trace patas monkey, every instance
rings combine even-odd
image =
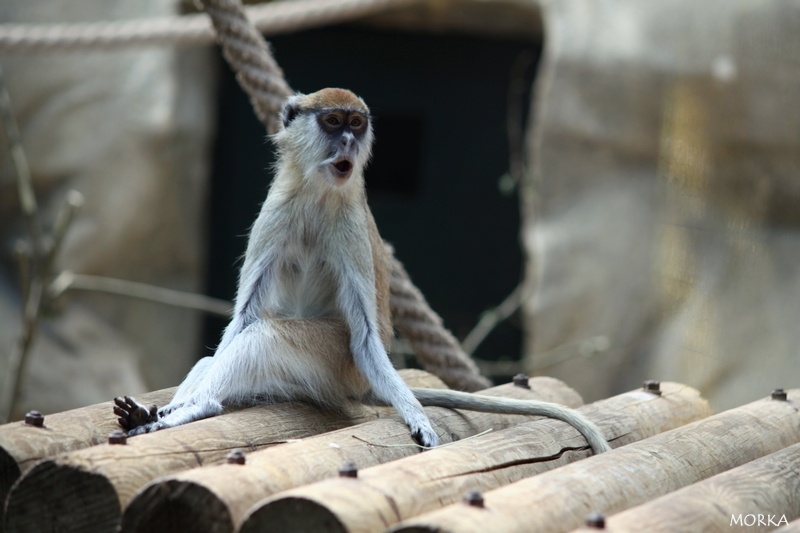
[[[279,153],[271,188],[251,231],[240,275],[233,316],[213,357],[205,357],[194,366],[167,407],[147,414],[134,400],[117,398],[115,411],[131,435],[171,427],[222,413],[224,402],[245,403],[261,399],[306,399],[337,409],[350,398],[372,399],[394,405],[418,442],[427,447],[437,446],[438,439],[421,405],[499,412],[541,415],[561,419],[575,426],[587,439],[596,453],[610,449],[597,427],[578,412],[553,403],[492,398],[448,390],[408,389],[386,356],[392,335],[389,301],[390,260],[365,198],[364,173],[373,141],[370,112],[365,103],[351,91],[330,88],[308,95],[296,95],[288,99],[282,113],[283,129],[273,136]]]

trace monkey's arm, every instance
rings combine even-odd
[[[432,389],[410,388],[416,398],[423,406],[440,407],[506,414],[515,414],[543,416],[560,420],[570,424],[584,436],[596,454],[607,451],[611,449],[598,427],[581,413],[570,408],[554,403],[535,400],[519,400],[484,396],[456,391]]]
[[[421,406],[392,365],[381,340],[377,314],[376,280],[369,236],[356,234],[358,238],[349,238],[350,247],[339,247],[346,256],[340,256],[334,263],[338,269],[337,303],[341,313],[350,330],[350,347],[356,366],[369,384],[375,397],[392,405],[408,425],[415,439],[426,447],[438,446],[438,438]],[[366,230],[367,224],[363,223],[359,226]]]

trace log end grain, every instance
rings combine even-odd
[[[402,526],[403,525],[387,530],[392,533],[445,533],[444,531],[436,527],[431,527],[423,525],[416,525]]]
[[[213,492],[201,485],[166,478],[163,482],[156,482],[149,485],[137,494],[126,509],[122,519],[122,532],[132,532],[176,531],[218,533],[231,533],[234,528],[233,520],[227,507]]]
[[[5,527],[8,533],[50,532],[54,531],[65,532],[94,531],[98,533],[107,532],[112,533],[117,530],[121,514],[120,504],[113,486],[102,476],[74,468],[66,469],[52,461],[45,460],[33,467],[12,489],[7,502]],[[61,494],[58,498],[47,497],[53,493]],[[75,513],[75,509],[81,509],[82,513]]]
[[[245,518],[238,533],[272,533],[322,531],[329,533],[347,533],[347,529],[330,510],[314,501],[306,498],[294,497],[286,497],[258,507]]]
[[[21,475],[21,471],[14,457],[2,446],[0,446],[0,525],[4,524],[4,512],[6,499],[10,492],[13,485]]]

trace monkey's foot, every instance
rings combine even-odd
[[[132,397],[127,396],[123,397],[116,397],[114,400],[115,405],[113,409],[114,414],[118,416],[118,423],[131,435],[140,433],[142,431],[132,432],[137,428],[152,424],[158,420],[157,405],[152,405],[147,407],[137,401]]]
[[[417,425],[417,424],[410,425],[411,433],[412,438],[420,445],[426,448],[433,448],[439,445],[439,441],[438,436],[429,423],[425,423]]]
[[[164,429],[171,426],[161,421],[154,421],[135,427],[128,431],[128,436],[134,436],[142,434],[149,433],[162,429]]]

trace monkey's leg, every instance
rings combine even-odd
[[[213,361],[212,357],[208,356],[200,359],[193,367],[184,379],[169,404],[158,410],[158,415],[162,418],[196,396],[196,390],[203,381]]]
[[[158,420],[133,429],[129,434],[134,435],[166,428],[217,415],[223,411],[223,402],[242,403],[254,403],[257,398],[276,399],[308,399],[335,407],[346,402],[348,397],[361,396],[368,387],[356,369],[349,354],[346,325],[340,320],[322,318],[318,319],[261,319],[249,325],[237,335],[219,352],[198,362],[181,385],[172,401],[160,411]]]
[[[126,428],[131,436],[154,431],[187,423],[192,421],[217,415],[221,413],[223,409],[221,401],[204,391],[209,378],[209,373],[212,369],[213,357],[205,357],[197,362],[179,387],[171,402],[154,413],[151,408],[151,417],[144,423],[137,426]]]

